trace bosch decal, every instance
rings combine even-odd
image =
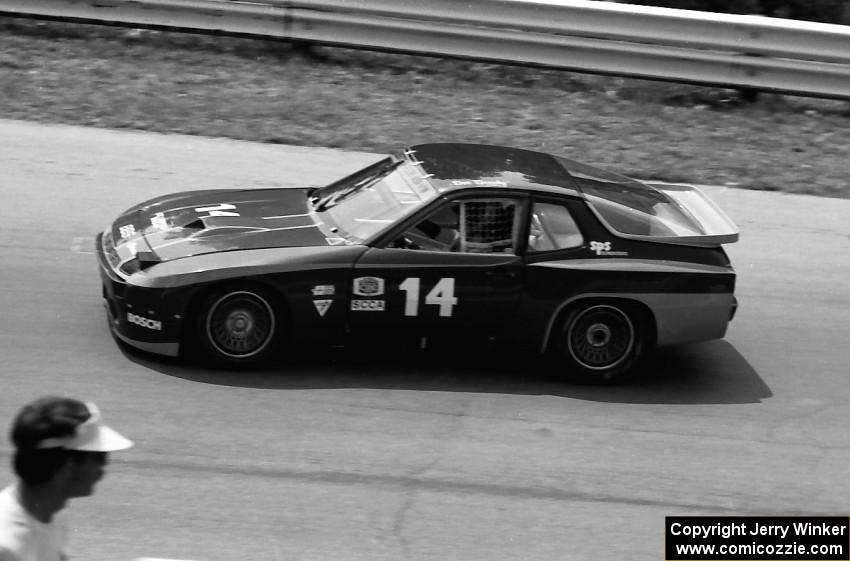
[[[127,312],[127,322],[149,329],[158,331],[162,331],[162,325],[161,321],[155,320],[148,318],[133,313]]]
[[[359,277],[354,279],[353,284],[353,293],[358,296],[363,296],[370,297],[379,296],[384,294],[384,279],[377,277]]]

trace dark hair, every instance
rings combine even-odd
[[[13,467],[16,474],[27,484],[41,484],[51,479],[69,457],[69,451],[62,448],[37,448],[38,443],[49,438],[60,438],[73,435],[77,427],[88,419],[91,414],[84,403],[74,399],[49,396],[35,400],[23,407],[14,420],[10,433],[10,438],[16,449],[13,459]]]

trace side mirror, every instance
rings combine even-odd
[[[393,248],[406,249],[417,249],[420,247],[404,234],[396,239],[391,243],[389,247]]]

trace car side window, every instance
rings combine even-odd
[[[520,205],[516,199],[494,197],[458,200],[448,203],[408,230],[391,245],[395,247],[434,251],[477,253],[515,253],[515,245]]]
[[[528,252],[539,252],[578,247],[584,244],[583,237],[575,221],[565,205],[537,201],[533,204],[529,231]]]

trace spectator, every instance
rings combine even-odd
[[[103,423],[99,411],[94,404],[61,397],[43,397],[23,407],[14,420],[10,436],[14,446],[13,467],[19,481],[0,491],[0,561],[63,561],[67,559],[65,551],[68,535],[64,513],[60,513],[70,499],[92,495],[96,483],[103,477],[108,453],[129,448],[133,443]]]

